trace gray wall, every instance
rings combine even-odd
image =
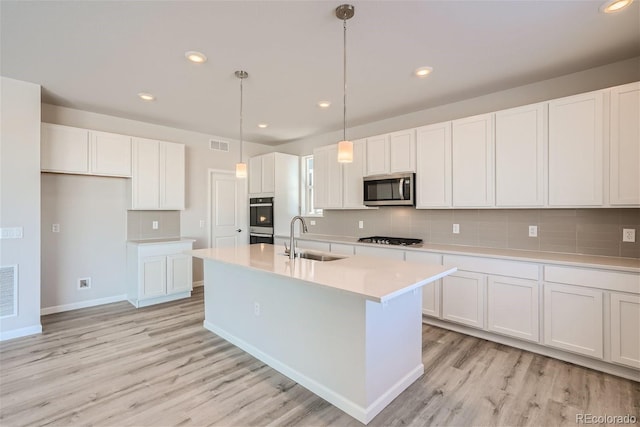
[[[127,214],[130,180],[126,179],[77,176],[63,178],[53,174],[42,174],[47,193],[43,195],[42,227],[45,232],[42,251],[46,260],[72,259],[82,252],[85,268],[67,261],[64,266],[55,267],[55,276],[46,281],[46,296],[41,307],[48,308],[104,298],[118,297],[124,294],[124,283],[110,283],[111,279],[125,276],[125,261],[118,262],[127,236],[134,239],[181,236],[196,239],[194,248],[208,247],[207,224],[207,205],[208,169],[233,170],[240,157],[239,144],[232,139],[229,153],[209,150],[209,139],[222,139],[216,136],[46,104],[42,104],[42,122],[58,124],[180,143],[186,145],[186,209],[182,211],[131,211]],[[76,228],[75,220],[83,215],[77,210],[79,205],[83,213],[96,217],[82,234],[61,224],[66,223]],[[245,160],[252,156],[268,152],[270,147],[244,141],[242,156]],[[80,293],[75,290],[77,277],[92,276],[93,292],[85,291]],[[86,205],[99,202],[103,190],[111,205],[103,211],[98,212]],[[47,194],[74,195],[73,204],[59,204]],[[202,280],[203,273],[201,260],[194,259],[194,281]],[[51,223],[60,223],[62,231],[52,238]],[[98,262],[109,259],[109,272],[99,268]],[[158,220],[161,227],[157,230],[150,230],[151,220]],[[54,269],[53,265],[47,264],[47,272]],[[105,248],[100,249],[100,241],[105,241]],[[200,220],[205,220],[205,226],[200,228]],[[107,236],[102,231],[106,229],[112,231]],[[84,252],[87,243],[92,250]],[[107,246],[112,251],[106,254]],[[82,270],[84,276],[78,276]]]
[[[41,332],[40,315],[40,234],[40,85],[0,77],[0,227],[23,227],[23,239],[0,239],[0,266],[18,265],[18,309],[17,316],[0,319],[0,339],[4,339]]]

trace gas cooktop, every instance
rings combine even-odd
[[[423,239],[401,238],[380,236],[373,236],[369,237],[358,238],[358,242],[365,243],[372,243],[388,245],[413,246],[423,244]]]

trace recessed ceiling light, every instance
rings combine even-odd
[[[207,58],[203,53],[195,51],[188,51],[185,53],[185,57],[190,61],[198,64],[203,63],[207,61]]]
[[[600,11],[604,13],[614,13],[619,11],[630,5],[634,0],[608,0],[600,7]]]
[[[426,67],[421,67],[415,70],[415,75],[418,77],[425,77],[429,75],[433,70],[433,68],[432,67],[424,66]]]
[[[258,127],[263,129],[268,127],[268,124],[266,123],[261,123],[257,125]]]
[[[138,93],[138,95],[142,100],[147,101],[151,101],[155,100],[155,98],[152,94],[148,93],[140,92],[142,93]]]
[[[319,101],[317,105],[321,108],[328,108],[331,104],[331,102],[327,101]]]

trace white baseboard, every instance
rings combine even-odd
[[[127,301],[127,294],[123,295],[119,295],[97,299],[90,300],[67,304],[43,308],[41,309],[40,314],[45,315],[61,312],[96,306],[106,304],[123,301]]]
[[[23,337],[31,335],[38,334],[42,333],[42,324],[32,326],[18,329],[2,332],[0,332],[0,341],[3,341],[11,339]]]
[[[200,281],[195,281],[194,280],[193,285],[194,289],[196,287],[200,287],[204,286],[204,281],[202,280]]]

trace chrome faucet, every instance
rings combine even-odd
[[[294,216],[291,221],[290,228],[290,242],[289,257],[291,260],[295,259],[295,251],[296,245],[295,247],[294,227],[296,220],[300,219],[302,226],[302,232],[305,233],[308,231],[307,226],[303,217],[301,216]]]

